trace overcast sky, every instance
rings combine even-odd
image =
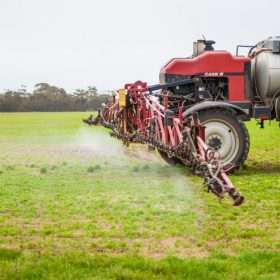
[[[245,0],[224,1],[220,0],[144,0],[138,1],[128,0],[0,0],[0,90],[7,89],[18,89],[22,83],[32,90],[34,85],[39,82],[45,82],[62,87],[69,91],[78,88],[83,88],[89,85],[94,85],[101,90],[121,88],[124,83],[139,80],[147,81],[151,84],[157,83],[160,67],[172,57],[183,57],[192,54],[192,42],[204,35],[208,39],[212,39],[216,41],[215,49],[226,49],[235,53],[235,47],[238,43],[253,44],[271,35],[280,35],[280,0],[255,1]]]

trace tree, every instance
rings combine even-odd
[[[76,89],[72,94],[67,92],[62,88],[44,83],[39,83],[35,85],[33,92],[27,92],[26,86],[22,85],[21,88],[16,91],[6,90],[4,93],[0,94],[0,111],[6,112],[19,111],[76,111],[97,110],[102,105],[100,104],[108,99],[108,95],[98,95],[98,92],[95,86],[90,86],[85,89]]]
[[[94,86],[88,86],[88,87],[86,91],[88,92],[88,96],[92,96],[91,97],[93,96],[97,96],[98,95],[97,90],[98,89]]]

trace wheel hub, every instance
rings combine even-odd
[[[205,125],[205,139],[207,144],[220,154],[221,159],[227,164],[232,162],[235,157],[239,147],[239,143],[238,136],[236,132],[230,124],[224,121],[218,120],[209,120],[202,124]]]
[[[214,136],[209,137],[207,142],[208,146],[209,146],[216,150],[217,152],[220,148],[221,150],[222,145],[222,141],[221,138],[216,135],[212,135]]]

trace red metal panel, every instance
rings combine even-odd
[[[209,77],[213,75],[215,78],[215,74],[220,77],[228,77],[229,81],[229,101],[243,101],[247,100],[250,101],[250,99],[245,99],[244,96],[245,89],[244,86],[244,68],[245,62],[250,62],[250,59],[248,57],[238,56],[234,56],[230,53],[226,51],[207,51],[197,57],[193,58],[175,58],[170,61],[161,69],[161,73],[166,74],[174,74],[185,75],[189,76],[198,74],[204,77]]]
[[[226,51],[213,51],[209,52],[205,52],[199,56],[194,58],[175,58],[171,60],[161,69],[161,73],[175,74],[188,75],[193,75],[198,73],[209,72],[225,72],[223,73],[232,72],[244,72],[244,63],[250,61],[250,59],[246,57],[240,56],[237,57]]]

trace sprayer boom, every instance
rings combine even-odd
[[[96,117],[91,116],[83,121],[89,125],[102,125],[111,129],[110,135],[119,139],[126,145],[132,142],[146,144],[153,149],[157,149],[162,157],[168,162],[172,164],[177,163],[183,164],[189,168],[196,174],[204,179],[204,183],[208,190],[220,198],[224,197],[226,193],[233,199],[235,207],[242,204],[244,199],[236,190],[227,175],[235,166],[225,165],[222,161],[218,152],[212,147],[208,146],[205,142],[205,128],[201,125],[199,112],[192,112],[188,113],[185,109],[186,102],[188,101],[186,97],[172,94],[166,85],[160,86],[147,87],[147,83],[137,82],[132,84],[126,84],[125,87],[117,92],[118,98],[115,94],[110,102],[103,104]],[[195,84],[197,81],[190,80],[187,82]]]

